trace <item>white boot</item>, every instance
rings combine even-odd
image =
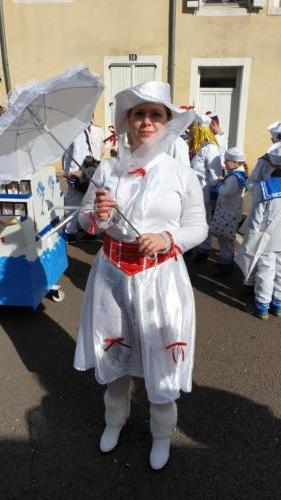
[[[105,418],[106,426],[100,440],[100,450],[103,452],[109,452],[115,448],[118,443],[120,433],[128,418],[130,413],[130,399],[129,395],[124,396],[120,397],[112,397],[107,390],[104,395],[105,409]]]
[[[151,414],[150,427],[153,439],[152,448],[150,454],[150,464],[153,469],[158,470],[163,468],[169,459],[170,450],[171,436],[176,427],[177,419],[177,407],[175,402],[160,405],[151,404],[150,410]]]

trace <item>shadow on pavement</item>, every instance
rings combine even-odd
[[[231,275],[220,277],[212,276],[216,268],[215,266],[218,261],[218,254],[216,250],[212,250],[209,259],[199,264],[193,264],[191,255],[185,255],[185,260],[191,281],[193,287],[199,291],[221,302],[241,311],[245,311],[245,306],[252,302],[252,297],[245,295],[243,288],[243,276],[239,269],[235,266],[234,271]]]
[[[193,394],[182,396],[179,402],[179,430],[173,439],[173,446],[169,467],[155,474],[148,466],[148,457],[151,440],[149,429],[148,406],[142,381],[136,381],[136,392],[133,396],[132,416],[122,434],[118,448],[110,455],[102,455],[96,448],[103,425],[103,388],[94,382],[93,373],[77,373],[72,367],[75,343],[69,335],[41,309],[32,314],[24,309],[11,316],[11,311],[2,313],[3,326],[27,369],[32,372],[46,392],[39,406],[29,409],[25,415],[29,433],[29,441],[0,440],[0,456],[2,464],[0,470],[0,499],[29,500],[139,499],[150,498],[162,500],[175,499],[278,498],[281,475],[280,471],[281,455],[280,446],[281,432],[280,421],[273,416],[268,409],[240,396],[210,388],[195,386]]]
[[[68,255],[69,265],[67,269],[64,274],[73,283],[75,287],[84,291],[89,273],[91,269],[91,265],[88,263],[81,260]]]

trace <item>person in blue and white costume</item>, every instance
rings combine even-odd
[[[256,266],[255,293],[255,315],[262,319],[268,319],[268,312],[271,307],[271,312],[277,316],[281,317],[281,142],[273,145],[268,151],[272,171],[270,177],[259,182],[259,200],[257,196],[248,226],[248,230],[252,230],[264,233],[268,237],[269,227],[272,223],[276,224],[261,255],[259,257]]]
[[[218,196],[215,211],[210,226],[210,233],[218,237],[220,252],[220,261],[218,271],[213,275],[221,276],[229,274],[233,271],[234,266],[233,262],[235,253],[235,239],[236,233],[243,211],[243,199],[245,192],[245,188],[247,177],[247,167],[245,161],[245,153],[237,147],[233,147],[228,149],[225,154],[225,162],[226,176],[217,184]]]
[[[269,179],[273,170],[268,153],[264,153],[258,160],[252,172],[247,181],[246,186],[252,197],[252,207],[255,207],[256,197],[259,201],[260,191],[260,181]],[[281,119],[269,125],[267,129],[269,132],[271,137],[271,141],[273,144],[281,140]],[[255,269],[247,280],[244,280],[245,289],[248,289],[248,292],[252,292],[254,290],[255,278]],[[245,220],[243,224],[240,229],[241,234],[245,234],[246,233],[251,214],[251,210],[249,216]]]
[[[257,192],[259,196],[259,181],[266,180],[270,177],[273,170],[268,153],[266,153],[259,158],[247,182],[247,188],[250,193],[254,196],[255,189],[258,187]],[[267,130],[269,131],[271,138],[273,144],[281,141],[281,119],[269,125]]]
[[[197,245],[206,238],[208,230],[201,187],[194,172],[165,153],[195,117],[193,111],[183,111],[171,104],[169,84],[152,81],[124,90],[116,95],[115,131],[119,134],[130,133],[131,149],[119,147],[118,157],[102,161],[93,178],[97,187],[90,185],[84,199],[79,218],[80,223],[89,233],[101,229],[105,231],[104,245],[97,255],[88,279],[83,302],[74,366],[80,371],[95,367],[96,381],[107,386],[104,398],[106,426],[100,441],[101,452],[109,452],[117,445],[120,433],[130,413],[130,389],[132,376],[143,378],[150,403],[151,420],[150,425],[153,441],[149,462],[153,469],[161,469],[169,459],[171,436],[177,424],[177,407],[175,401],[180,395],[180,390],[191,392],[195,339],[195,316],[193,292],[183,258],[181,254]],[[121,210],[140,235],[115,211],[115,205]]]

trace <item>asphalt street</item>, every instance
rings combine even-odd
[[[78,373],[72,367],[81,301],[92,259],[98,249],[97,243],[82,243],[69,246],[69,267],[61,283],[67,295],[63,303],[55,303],[46,298],[37,311],[12,308],[0,308],[0,401],[1,409],[0,432],[0,500],[73,500],[192,499],[281,499],[281,452],[280,357],[281,319],[272,316],[267,322],[255,318],[245,311],[245,306],[252,300],[242,292],[242,279],[238,270],[229,278],[212,278],[214,266],[218,256],[215,249],[209,261],[199,265],[192,264],[190,255],[186,260],[194,288],[197,312],[197,340],[192,394],[183,394],[179,402],[179,423],[172,441],[171,457],[168,466],[160,472],[151,471],[148,464],[148,456],[151,443],[149,428],[149,409],[142,381],[135,380],[131,418],[122,433],[120,443],[116,450],[108,455],[101,454],[96,446],[103,428],[103,387],[96,383],[92,372]]]

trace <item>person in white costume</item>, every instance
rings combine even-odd
[[[176,159],[187,167],[190,168],[190,164],[189,149],[188,145],[184,139],[180,137],[175,141],[175,143],[171,145],[167,152],[168,155]]]
[[[195,316],[193,292],[183,258],[181,254],[202,242],[208,233],[202,191],[193,171],[165,153],[177,137],[194,118],[193,111],[184,112],[171,103],[169,85],[161,82],[147,82],[117,93],[116,98],[115,128],[118,134],[130,132],[131,150],[119,148],[119,157],[102,161],[93,178],[97,188],[91,184],[83,201],[79,221],[90,233],[101,227],[105,232],[103,248],[99,252],[89,276],[84,298],[74,363],[75,369],[84,370],[95,367],[96,381],[107,386],[104,398],[106,426],[100,441],[100,449],[104,452],[110,451],[117,445],[120,433],[130,413],[130,388],[132,376],[143,377],[150,405],[151,416],[150,425],[153,441],[150,457],[151,468],[160,469],[168,462],[171,436],[177,422],[177,407],[175,401],[180,395],[180,390],[191,392],[195,336]],[[140,235],[133,230],[113,208],[117,205]]]
[[[209,126],[211,130],[215,136],[216,140],[217,140],[220,151],[221,162],[223,167],[225,166],[225,153],[228,147],[228,143],[227,138],[224,132],[221,130],[220,123],[218,115],[211,112],[208,112],[205,114],[211,118],[211,122]]]
[[[268,152],[259,158],[247,182],[247,188],[250,193],[254,196],[255,189],[258,188],[257,192],[259,196],[259,182],[263,180],[267,180],[270,176],[273,171]],[[281,141],[281,119],[269,125],[268,128],[271,138],[273,144]]]
[[[261,319],[268,319],[268,314],[269,310],[278,317],[281,317],[281,142],[273,145],[268,151],[269,159],[271,164],[272,170],[271,176],[265,180],[260,181],[257,187],[259,187],[259,197],[255,196],[255,204],[253,208],[248,226],[248,233],[245,234],[245,238],[251,238],[256,233],[263,233],[265,240],[265,245],[261,253],[258,258],[256,266],[255,289],[255,304],[254,315]],[[274,224],[274,230],[269,228]]]
[[[210,233],[218,237],[220,252],[220,261],[218,270],[213,275],[220,276],[229,274],[234,270],[235,239],[236,233],[243,211],[243,199],[245,192],[245,188],[247,176],[247,167],[245,161],[245,153],[237,147],[233,147],[228,149],[225,154],[225,166],[227,174],[217,185],[218,195],[215,211],[210,226]]]
[[[189,129],[191,138],[190,140],[191,166],[198,178],[203,192],[208,224],[210,224],[214,208],[214,201],[212,198],[212,192],[223,172],[220,157],[220,152],[216,138],[210,129],[211,118],[206,115],[196,115],[195,121]],[[207,238],[201,245],[197,247],[194,262],[198,263],[208,258],[211,247],[211,234],[209,231]]]
[[[251,193],[252,197],[252,207],[254,207],[257,200],[259,200],[260,192],[260,181],[269,179],[273,171],[273,168],[270,161],[269,154],[265,152],[258,160],[251,174],[248,179],[246,184],[247,190]],[[281,140],[281,119],[269,125],[267,129],[269,131],[271,138],[273,144]],[[249,278],[244,281],[245,288],[250,291],[254,290],[255,278],[255,272],[254,269]],[[240,230],[242,234],[246,233],[248,224],[251,216],[251,210],[249,216],[245,220]]]
[[[105,148],[103,140],[104,140],[104,133],[102,128],[95,125],[94,122],[94,114],[91,123],[82,133],[80,133],[71,145],[65,155],[63,161],[63,165],[68,184],[65,199],[65,205],[70,206],[80,206],[85,193],[82,192],[76,189],[75,185],[83,173],[77,164],[81,165],[87,156],[92,156],[95,160],[99,162],[103,155]],[[77,237],[78,213],[71,220],[67,225],[66,223],[65,232],[66,236],[69,241],[75,241]],[[77,162],[76,164],[72,157]]]

